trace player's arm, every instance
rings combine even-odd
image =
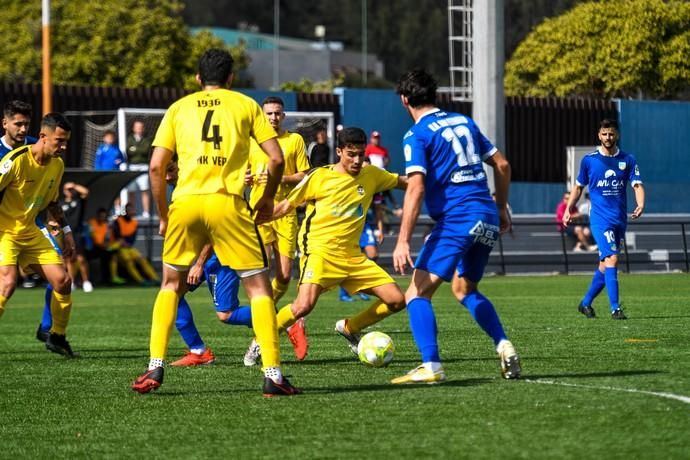
[[[301,171],[294,174],[288,175],[284,175],[282,178],[282,183],[291,185],[298,184],[305,176],[306,175],[306,171]]]
[[[254,223],[259,224],[270,221],[273,217],[273,212],[274,198],[279,184],[280,184],[285,166],[283,153],[275,137],[271,138],[259,144],[269,158],[268,167],[268,177],[263,195],[258,201],[255,206],[256,215]]]
[[[190,285],[195,285],[199,283],[202,275],[204,266],[210,257],[213,251],[213,248],[211,244],[206,244],[202,249],[194,265],[190,269],[187,279],[187,283]]]
[[[377,241],[379,245],[383,242],[385,236],[384,227],[384,213],[385,215],[384,205],[381,203],[373,203],[374,209],[377,232]]]
[[[403,207],[403,211],[398,239],[393,255],[394,269],[403,275],[407,263],[411,266],[414,264],[410,254],[410,242],[413,230],[421,210],[422,202],[425,193],[424,176],[421,172],[413,172],[407,176],[407,185]]]
[[[63,210],[57,201],[50,202],[46,208],[46,209],[54,221],[62,228],[64,245],[63,250],[63,255],[66,260],[70,260],[75,255],[76,247],[74,237],[72,231],[65,218]]]
[[[407,189],[408,184],[408,180],[407,176],[398,176],[398,181],[396,186],[394,188],[403,190]]]
[[[272,219],[278,219],[288,214],[294,210],[297,206],[294,205],[289,202],[288,199],[283,199],[280,203],[276,204],[273,211],[273,215]]]
[[[80,184],[73,182],[66,182],[63,187],[63,190],[74,190],[79,194],[80,198],[85,199],[88,197],[89,193],[89,189],[86,187]]]
[[[508,210],[508,197],[511,175],[511,168],[509,163],[500,151],[496,150],[494,154],[485,160],[494,170],[495,192],[496,205],[499,212],[500,224],[500,231],[503,233],[509,230],[511,226],[510,216]]]
[[[580,198],[582,194],[583,190],[583,186],[575,183],[572,188],[570,193],[570,197],[567,204],[563,214],[562,221],[563,225],[566,226],[570,223],[573,217],[570,212],[570,210]]]
[[[159,235],[165,235],[167,229],[168,213],[166,173],[168,165],[173,157],[173,152],[163,147],[156,146],[153,151],[149,166],[149,172],[151,191],[158,210],[160,222],[159,231]]]
[[[633,212],[631,216],[632,219],[636,219],[640,217],[643,213],[645,204],[645,190],[643,184],[640,182],[636,182],[633,186],[634,193],[637,206]]]

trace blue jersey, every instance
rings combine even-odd
[[[425,203],[430,216],[436,220],[452,217],[464,217],[477,213],[498,213],[488,188],[486,175],[481,162],[492,156],[498,150],[480,131],[472,119],[461,114],[444,112],[437,108],[424,114],[404,136],[403,145],[406,164],[406,174],[420,172],[425,175]]]
[[[12,150],[14,149],[7,145],[3,138],[0,138],[0,158],[1,158],[7,153]],[[30,136],[26,136],[24,144],[25,145],[35,144],[38,140],[35,138]]]
[[[590,222],[593,227],[620,224],[625,225],[627,221],[627,209],[626,186],[629,182],[631,186],[642,183],[638,166],[634,157],[620,150],[613,156],[605,155],[598,150],[583,157],[581,162],[579,174],[576,181],[579,186],[588,186],[591,199]]]

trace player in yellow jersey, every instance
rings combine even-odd
[[[268,96],[262,103],[263,112],[278,135],[277,140],[284,155],[285,167],[282,179],[275,196],[276,204],[287,197],[289,193],[304,177],[310,166],[304,141],[301,135],[287,131],[282,125],[285,119],[284,102],[280,97]],[[272,282],[273,299],[276,304],[288,289],[295,257],[298,226],[296,211],[293,211],[280,218],[259,226],[259,231],[269,259],[274,259],[275,277]],[[266,164],[267,159],[265,154],[256,143],[252,141],[250,149],[250,166],[245,182],[251,186],[250,205],[254,206],[263,195],[267,178]],[[288,329],[288,336],[293,345],[297,359],[302,360],[306,357],[308,344],[304,328],[304,321],[300,320]],[[245,356],[245,364],[255,364],[258,357],[254,352],[257,348],[253,340]]]
[[[300,260],[301,270],[297,298],[278,312],[278,327],[283,330],[311,311],[322,293],[341,284],[349,293],[365,292],[378,298],[372,305],[351,318],[340,320],[336,323],[336,331],[348,340],[351,350],[356,354],[361,330],[403,309],[405,305],[403,293],[390,275],[362,252],[359,243],[368,210],[376,193],[395,188],[406,188],[407,179],[373,166],[363,166],[367,141],[366,133],[358,128],[345,128],[338,133],[336,154],[340,158],[338,163],[314,169],[305,178],[274,210],[274,216],[279,217],[304,203],[308,204],[298,238],[302,255]]]
[[[65,151],[71,134],[71,126],[61,113],[48,113],[41,121],[39,138],[36,144],[23,146],[9,152],[0,160],[0,317],[4,313],[5,305],[15,290],[18,274],[17,264],[28,267],[43,276],[53,288],[50,305],[53,321],[46,344],[48,350],[70,357],[75,356],[66,338],[66,330],[72,308],[71,291],[71,281],[60,255],[49,240],[43,235],[36,222],[39,213],[46,209],[65,232],[63,253],[66,258],[71,257],[75,250],[74,238],[57,201],[64,168],[61,156]]]
[[[164,361],[179,299],[187,291],[186,280],[190,266],[206,243],[212,244],[221,264],[236,270],[250,299],[253,328],[262,350],[264,381],[263,392],[265,396],[292,395],[299,393],[282,375],[275,313],[267,267],[267,260],[255,226],[271,219],[276,191],[282,176],[284,161],[275,133],[257,103],[242,94],[229,90],[232,79],[232,58],[226,50],[210,48],[200,59],[197,80],[203,89],[173,103],[162,120],[153,143],[154,148],[150,164],[151,187],[160,215],[159,233],[164,236],[162,285],[153,307],[148,370],[133,382],[132,389],[141,393],[147,393],[163,384]],[[252,211],[243,196],[250,137],[255,139],[267,156],[268,179],[264,193]],[[167,168],[175,152],[178,157],[178,181],[168,209],[165,177]]]

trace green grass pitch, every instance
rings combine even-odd
[[[91,294],[77,293],[68,336],[82,359],[67,360],[46,351],[34,337],[42,306],[42,289],[17,290],[0,322],[0,458],[405,458],[688,458],[690,451],[690,279],[687,274],[668,275],[621,275],[621,293],[629,321],[611,321],[605,291],[594,305],[600,318],[587,321],[575,308],[589,281],[588,276],[520,277],[491,277],[482,282],[482,290],[494,301],[509,336],[522,356],[524,378],[518,381],[503,381],[492,344],[453,298],[447,285],[438,291],[434,304],[438,319],[441,351],[449,381],[443,385],[396,387],[387,382],[419,364],[405,312],[376,325],[396,342],[396,357],[388,368],[372,369],[360,364],[333,330],[334,322],[367,305],[363,302],[340,303],[334,292],[324,296],[306,323],[311,348],[305,362],[296,362],[286,338],[281,339],[285,372],[305,394],[291,398],[262,398],[260,369],[243,367],[242,357],[252,335],[249,329],[224,325],[216,320],[205,287],[189,296],[200,331],[217,356],[216,365],[199,368],[167,368],[164,385],[155,394],[136,395],[128,386],[147,364],[151,306],[157,289],[98,289]],[[178,358],[183,351],[182,339],[174,331],[168,358]]]

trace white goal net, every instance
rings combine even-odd
[[[166,111],[165,109],[143,108],[121,108],[116,111],[81,111],[65,112],[73,124],[78,123],[80,128],[81,140],[78,144],[82,168],[93,169],[96,150],[103,141],[103,136],[106,131],[114,131],[117,135],[119,149],[126,155],[128,150],[127,139],[134,121],[143,121],[145,128],[145,135],[153,137]],[[316,133],[321,129],[326,129],[331,155],[331,161],[335,158],[335,144],[334,140],[335,130],[334,114],[330,112],[310,112],[286,111],[285,128],[292,132],[296,132],[302,135],[307,146],[315,140]]]

